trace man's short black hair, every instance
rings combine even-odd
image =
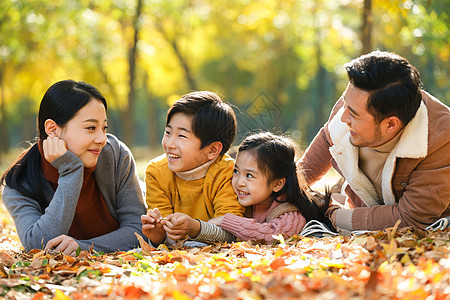
[[[379,51],[375,51],[359,57],[344,65],[346,69],[350,83],[357,88],[370,93],[367,104],[367,109],[374,117],[375,121],[380,122],[387,117],[397,116],[405,126],[415,115],[420,105],[422,99],[421,90],[421,82],[420,75],[417,69],[413,66],[404,58],[394,53]]]
[[[192,92],[183,96],[178,100],[169,108],[166,119],[166,127],[172,118],[176,113],[180,113],[193,117],[192,122],[192,128],[193,132],[201,141],[201,149],[216,141],[221,142],[223,147],[220,154],[221,156],[228,151],[236,135],[236,119],[234,111],[228,104],[224,103],[218,95],[212,92],[206,91]]]

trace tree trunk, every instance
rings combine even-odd
[[[4,71],[3,65],[0,71],[0,136],[0,161],[1,163],[2,154],[7,153],[9,149],[9,139],[7,127],[7,121],[6,108],[5,99],[3,79],[4,75],[3,69]]]
[[[157,29],[158,29],[172,48],[176,56],[178,61],[184,72],[186,80],[188,84],[190,90],[193,91],[197,90],[197,84],[195,80],[189,65],[186,60],[183,56],[179,48],[178,43],[176,38],[171,38],[167,33],[164,27],[159,19],[157,19],[156,22]]]
[[[362,19],[361,39],[362,41],[362,54],[366,54],[372,51],[372,27],[373,23],[372,12],[372,0],[364,0],[364,5]]]
[[[321,27],[315,23],[315,39],[316,57],[317,73],[316,77],[317,87],[317,100],[315,108],[315,113],[314,132],[316,132],[321,128],[325,121],[324,118],[324,107],[326,100],[326,87],[325,82],[326,78],[325,69],[322,62],[322,58],[321,39],[322,41],[321,32]],[[313,13],[315,15],[314,19],[318,19],[317,12],[320,8],[317,6],[321,4],[317,2],[316,3]]]
[[[132,45],[129,51],[129,83],[128,104],[123,113],[123,139],[126,144],[130,146],[134,143],[135,136],[134,131],[136,127],[136,123],[134,119],[134,112],[136,91],[135,84],[136,72],[137,50],[137,45],[139,33],[140,29],[139,18],[141,14],[143,1],[141,0],[137,0],[136,12],[133,20],[134,36]]]
[[[148,138],[147,142],[150,149],[152,149],[159,144],[158,129],[158,118],[156,109],[155,104],[156,99],[152,99],[152,95],[149,87],[147,83],[149,80],[149,76],[148,72],[145,72],[143,77],[145,98],[147,105],[147,124]]]

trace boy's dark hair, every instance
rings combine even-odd
[[[421,85],[420,75],[417,69],[413,66],[404,58],[394,53],[378,51],[375,51],[359,57],[344,65],[347,71],[348,77],[351,84],[360,89],[370,93],[367,104],[367,111],[374,116],[375,121],[380,122],[387,117],[397,116],[405,126],[415,115],[420,105],[422,98],[420,89]]]
[[[267,132],[254,134],[246,138],[239,146],[238,153],[242,151],[253,151],[258,167],[267,177],[269,183],[276,179],[286,178],[286,182],[281,190],[273,194],[275,201],[287,202],[296,206],[300,211],[307,221],[315,219],[318,220],[323,220],[323,211],[317,206],[315,202],[319,196],[311,191],[303,176],[297,174],[297,169],[295,159],[297,149],[297,145],[292,139]],[[330,200],[328,193],[324,199],[326,203],[323,205],[327,207]],[[277,197],[282,195],[286,196],[282,198],[278,201]]]
[[[193,117],[192,122],[192,127],[193,133],[201,140],[201,149],[217,141],[221,142],[223,147],[220,156],[226,153],[234,140],[236,133],[236,119],[234,111],[228,104],[224,103],[218,95],[212,92],[206,91],[197,91],[184,95],[169,108],[166,119],[166,127],[172,118],[176,113],[180,113]]]

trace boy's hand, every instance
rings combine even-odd
[[[76,256],[76,250],[77,250],[79,246],[77,242],[71,237],[63,234],[48,241],[44,249],[45,250],[53,249],[53,250],[62,252],[66,255],[71,256]]]
[[[221,226],[222,221],[224,217],[225,216],[218,216],[220,217],[210,218],[212,219],[208,220],[208,223],[210,223],[214,224],[218,226]]]
[[[187,235],[194,238],[199,234],[200,230],[200,223],[198,220],[194,219],[187,215],[182,213],[176,213],[169,215],[161,221],[162,224],[167,234],[167,236],[174,240],[178,240],[185,239]]]
[[[149,210],[146,215],[141,216],[142,227],[142,231],[145,236],[150,239],[153,244],[157,245],[163,242],[165,238],[166,233],[161,222],[162,217],[160,213],[158,208],[154,208],[153,210]]]
[[[67,147],[65,141],[57,137],[53,137],[49,136],[44,140],[43,141],[43,153],[46,160],[50,163],[51,163],[59,157],[63,155],[67,152]]]

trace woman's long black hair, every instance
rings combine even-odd
[[[54,84],[47,90],[42,99],[40,104],[37,123],[39,139],[43,140],[47,138],[47,134],[45,130],[44,124],[47,119],[53,120],[58,126],[62,127],[75,116],[77,112],[93,99],[101,101],[107,110],[107,104],[105,99],[97,89],[91,85],[84,82],[78,82],[71,80],[63,80]],[[24,195],[35,199],[40,205],[43,210],[49,205],[45,200],[42,188],[43,184],[46,180],[43,175],[41,168],[41,156],[38,148],[38,144],[36,141],[32,146],[23,152],[2,175],[0,180],[2,185],[6,185],[19,191]]]
[[[248,136],[240,145],[238,151],[254,151],[258,167],[267,177],[269,183],[277,179],[285,178],[286,182],[281,190],[273,193],[275,201],[291,203],[298,208],[307,221],[315,219],[318,220],[323,220],[323,216],[324,212],[316,205],[315,200],[330,202],[330,196],[327,191],[325,197],[311,191],[302,175],[297,173],[297,169],[295,160],[297,147],[295,142],[289,138],[273,134],[269,132],[264,132]],[[328,203],[324,203],[324,207],[328,207]],[[317,199],[319,197],[324,199]]]

